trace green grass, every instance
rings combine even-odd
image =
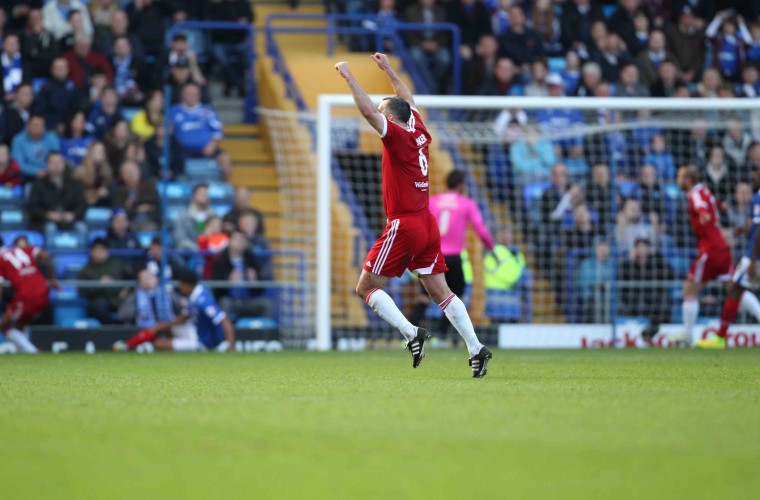
[[[300,352],[246,355],[72,355],[0,358],[0,481],[2,498],[391,498],[685,498],[756,498],[760,483],[760,349],[723,352],[606,350],[554,352],[497,352],[486,379],[471,380],[464,351],[430,351],[421,368],[412,371],[407,352],[323,353]]]

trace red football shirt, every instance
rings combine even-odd
[[[386,214],[388,219],[393,219],[399,216],[428,213],[429,195],[428,163],[429,157],[428,147],[431,142],[431,137],[424,125],[417,110],[412,107],[412,114],[407,125],[386,121],[381,137],[383,142],[382,163],[382,187]]]
[[[697,240],[697,248],[700,253],[710,253],[724,251],[728,250],[728,246],[725,241],[721,233],[719,223],[717,203],[715,198],[711,192],[704,186],[701,183],[694,186],[688,193],[688,211],[690,222]],[[699,220],[701,214],[707,213],[710,217],[709,223],[701,224]]]
[[[45,278],[39,270],[36,257],[41,249],[35,247],[31,248],[22,248],[9,247],[0,249],[0,276],[10,282],[14,289],[17,296],[24,297],[29,297],[48,293],[48,286]]]

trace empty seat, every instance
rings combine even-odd
[[[213,182],[209,184],[209,197],[213,203],[217,202],[228,203],[231,201],[233,194],[233,190],[232,186],[226,183],[220,182]]]
[[[143,231],[136,234],[138,240],[142,248],[148,248],[154,238],[161,234],[158,232],[147,231]]]
[[[100,328],[102,325],[98,319],[87,317],[82,317],[66,316],[61,318],[60,326],[66,328],[83,329]]]
[[[197,158],[193,158],[185,160],[184,171],[185,175],[191,180],[195,182],[208,182],[221,180],[221,173],[215,159]]]
[[[24,215],[23,211],[16,209],[8,209],[0,211],[0,227],[4,230],[20,230],[25,228]]]
[[[75,231],[58,231],[48,242],[48,247],[55,249],[85,249],[85,243],[83,235]]]
[[[174,182],[169,181],[165,183],[165,196],[167,201],[171,204],[177,205],[178,204],[185,205],[189,202],[190,196],[190,189],[186,183]],[[164,185],[163,181],[158,181],[157,188],[160,195],[164,193]]]
[[[76,279],[79,273],[87,263],[89,258],[88,254],[84,252],[79,253],[66,253],[55,256],[54,261],[56,270],[56,274],[59,279]]]
[[[109,226],[113,211],[109,208],[103,207],[91,207],[87,209],[85,216],[85,221],[90,229],[107,229]]]
[[[235,328],[248,329],[256,329],[277,328],[277,323],[273,319],[264,317],[245,317],[237,320],[235,324]]]
[[[19,186],[11,188],[0,186],[0,209],[16,209],[22,204],[23,194],[23,188]]]

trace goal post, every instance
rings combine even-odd
[[[638,182],[638,172],[652,152],[652,163],[659,155],[643,142],[632,145],[632,141],[646,141],[659,134],[671,141],[666,147],[680,164],[676,149],[687,147],[690,128],[696,119],[706,122],[711,144],[721,146],[733,119],[739,120],[743,134],[760,141],[760,100],[745,99],[512,97],[453,96],[416,96],[416,105],[421,111],[435,143],[441,144],[442,151],[431,163],[431,169],[465,168],[477,181],[479,205],[487,207],[500,192],[492,188],[493,175],[488,166],[481,165],[467,157],[472,151],[485,157],[497,150],[508,156],[510,147],[519,140],[494,131],[498,115],[505,110],[526,115],[525,122],[513,117],[511,123],[521,130],[535,126],[541,139],[550,141],[557,152],[555,163],[578,159],[561,156],[573,154],[572,144],[576,135],[587,157],[581,158],[589,167],[577,181],[586,184],[591,177],[590,167],[597,163],[609,163],[614,193],[616,183],[627,188]],[[314,238],[314,299],[313,316],[314,348],[322,351],[331,350],[334,338],[333,298],[348,287],[347,282],[336,286],[334,224],[345,224],[345,219],[336,220],[332,204],[336,196],[363,198],[350,179],[341,179],[342,184],[336,188],[336,177],[343,161],[355,162],[357,170],[380,172],[380,161],[367,162],[360,152],[371,130],[355,110],[351,94],[325,94],[319,96],[316,114],[299,117],[309,131],[316,166],[313,196]],[[632,279],[622,282],[617,277],[619,260],[629,256],[620,249],[613,258],[616,276],[603,286],[611,295],[601,294],[603,305],[591,317],[613,326],[618,316],[629,316],[631,311],[618,313],[622,291],[635,286],[644,291],[652,285]],[[584,117],[576,128],[559,129],[536,120],[537,115],[546,111],[577,111]],[[509,210],[509,221],[526,234],[532,230],[530,214],[518,223],[516,206],[528,195],[520,191],[514,199],[507,197],[495,204],[496,210]],[[553,290],[552,301],[567,301],[580,284],[575,274],[563,276],[561,282],[546,286]],[[624,158],[618,165],[631,165],[631,172],[621,172],[613,165],[612,134],[617,134],[626,151],[636,150],[636,159]],[[609,239],[615,249],[621,231],[617,224],[621,216],[619,202],[627,199],[610,200],[613,213],[594,215],[611,220]],[[351,245],[351,253],[340,262],[352,261],[358,274],[368,244],[360,234]],[[550,282],[554,274],[563,275],[568,268],[552,259],[539,270],[534,263],[526,267]],[[555,323],[582,322],[564,303]],[[359,150],[354,158],[336,160],[336,143]],[[353,200],[357,212],[366,209],[374,210],[383,203],[376,195],[371,201]],[[504,214],[485,215],[494,233],[502,225]],[[683,268],[661,280],[672,289],[675,282],[684,278]],[[534,311],[532,318],[537,323],[552,323],[554,316],[541,317]],[[437,183],[431,183],[431,195],[441,186],[443,172],[439,172]],[[490,307],[481,294],[475,306],[483,310]],[[668,294],[668,307],[674,311],[679,299]],[[614,114],[617,118],[608,122],[596,118],[604,113]],[[376,220],[366,225],[377,238]],[[484,266],[481,256],[474,256],[474,265]],[[368,184],[376,180],[374,174],[361,181]],[[675,178],[667,178],[663,184],[673,187]],[[354,224],[366,214],[354,213]],[[507,183],[514,183],[514,172],[510,171]],[[605,160],[596,159],[601,150],[605,150]],[[533,308],[542,303],[533,294]],[[378,102],[386,96],[372,95],[373,101]],[[350,130],[351,140],[344,138],[346,130]],[[273,141],[281,140],[270,130]],[[552,181],[543,177],[544,187]],[[527,241],[530,237],[523,235],[518,239]],[[577,273],[577,261],[571,271]],[[583,259],[590,256],[586,248]]]

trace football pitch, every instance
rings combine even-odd
[[[0,358],[0,477],[3,498],[349,498],[757,498],[760,480],[760,349],[705,352],[686,350],[496,351],[485,380],[471,380],[465,351],[431,350],[420,368],[412,370],[407,352],[144,355],[133,354],[13,356]]]

